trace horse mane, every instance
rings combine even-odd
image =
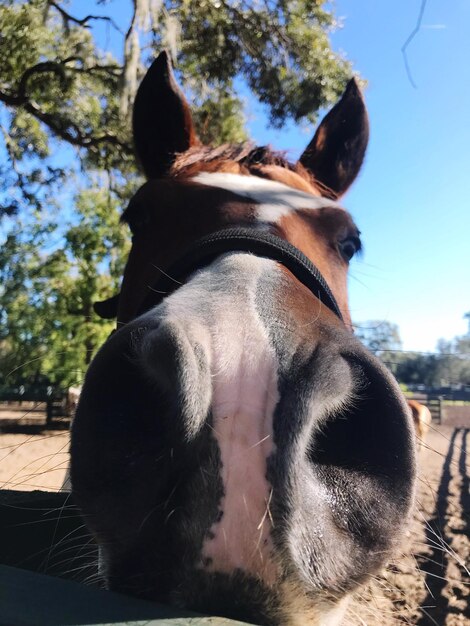
[[[288,170],[298,175],[312,186],[333,193],[327,189],[299,162],[293,163],[286,158],[286,152],[273,150],[270,146],[257,146],[252,142],[248,141],[243,143],[233,144],[226,143],[216,147],[200,145],[194,145],[184,152],[177,155],[169,173],[172,178],[187,178],[192,177],[202,172],[211,172],[232,171],[236,168],[237,172],[248,175],[255,175],[264,178],[263,166],[277,166]]]
[[[253,166],[268,165],[277,165],[295,172],[295,166],[285,157],[285,152],[275,151],[268,146],[258,147],[250,141],[236,144],[226,143],[216,147],[200,145],[194,145],[183,153],[178,154],[170,172],[174,176],[186,176],[190,168],[190,176],[194,175],[194,169],[197,168],[201,171],[207,171],[206,167],[210,164],[211,169],[219,169],[225,163],[230,162],[239,164],[243,168],[250,170]]]

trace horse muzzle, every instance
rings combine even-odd
[[[245,306],[238,312],[225,306],[223,292],[232,298],[234,289],[226,280],[209,282],[217,304],[208,295],[197,311],[190,308],[205,278],[202,272],[188,297],[178,295],[119,330],[107,342],[89,368],[73,426],[71,476],[74,495],[100,547],[107,583],[110,588],[192,609],[267,624],[333,624],[346,597],[382,566],[399,542],[414,496],[415,456],[412,426],[404,399],[393,377],[338,321],[320,320],[308,340],[262,324],[267,304],[261,292],[262,305]],[[227,333],[236,319],[240,323],[229,337]],[[230,256],[220,263],[233,264],[237,260]],[[301,613],[306,621],[293,620]]]

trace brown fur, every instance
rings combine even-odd
[[[224,162],[231,162],[239,166],[238,173],[253,175],[253,169],[263,165],[274,165],[294,171],[296,170],[296,165],[289,162],[282,151],[273,151],[270,147],[256,147],[251,141],[239,144],[224,144],[218,147],[204,146],[194,146],[182,154],[178,154],[169,175],[190,177],[202,171],[219,171]],[[304,176],[308,179],[312,178],[303,167]]]
[[[251,141],[240,144],[226,144],[216,147],[197,145],[177,156],[169,175],[173,177],[191,178],[202,172],[228,172],[238,174],[253,175],[284,183],[292,187],[315,195],[334,196],[334,192],[319,181],[300,162],[292,163],[285,157],[285,152],[272,150],[270,146],[256,147]]]
[[[189,180],[170,180],[149,180],[137,193],[121,219],[129,224],[133,233],[133,244],[125,269],[118,309],[118,324],[126,323],[135,317],[142,303],[161,274],[161,270],[167,271],[171,265],[186,248],[197,239],[214,231],[234,223],[248,223],[253,215],[253,207],[251,203],[224,190],[205,186]]]
[[[283,237],[304,253],[318,268],[326,280],[336,298],[346,324],[351,325],[347,292],[347,275],[348,265],[338,252],[337,245],[338,240],[345,237],[348,232],[358,232],[350,215],[344,210],[332,208],[324,208],[316,211],[299,211],[294,214],[283,217],[280,221],[279,229]]]
[[[125,271],[118,312],[118,323],[126,323],[135,316],[146,295],[158,278],[161,270],[167,271],[178,255],[196,239],[225,226],[235,223],[251,223],[254,210],[252,203],[226,191],[201,185],[190,179],[198,173],[205,171],[220,171],[257,176],[285,184],[293,188],[318,196],[322,194],[322,187],[299,163],[297,168],[285,160],[281,154],[265,149],[254,149],[251,144],[210,149],[199,146],[178,157],[168,180],[150,180],[140,189],[121,218],[130,225],[134,235],[134,242]],[[271,226],[272,230],[301,250],[321,271],[333,291],[347,324],[351,324],[347,301],[347,265],[338,252],[337,241],[351,233],[357,234],[358,230],[347,211],[339,209],[324,208],[317,211],[299,211],[281,219],[280,224]],[[166,237],[166,233],[172,233],[171,241]],[[251,157],[251,153],[257,153],[260,158]]]
[[[411,412],[415,429],[416,435],[420,444],[423,444],[430,427],[432,420],[431,414],[427,406],[424,405],[415,400],[408,400],[407,402]]]

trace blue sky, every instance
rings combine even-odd
[[[371,122],[371,142],[365,167],[361,177],[345,201],[364,233],[366,251],[363,262],[355,263],[352,274],[365,284],[351,280],[351,306],[354,319],[388,319],[399,324],[406,349],[428,350],[434,348],[437,339],[465,333],[467,325],[461,316],[470,309],[470,200],[469,187],[470,161],[470,2],[466,0],[448,2],[428,1],[420,31],[408,47],[408,59],[417,89],[412,87],[404,70],[401,46],[415,25],[420,2],[412,1],[399,3],[387,1],[346,0],[338,3],[338,12],[345,16],[344,28],[334,39],[335,44],[347,51],[349,57],[369,82],[366,96]]]
[[[462,315],[470,309],[470,208],[469,204],[470,146],[470,0],[428,0],[420,31],[408,47],[408,60],[417,89],[412,86],[406,74],[401,47],[415,26],[422,0],[398,3],[394,0],[338,0],[333,4],[336,15],[342,19],[343,27],[332,36],[334,49],[342,51],[368,83],[365,95],[370,116],[371,140],[365,164],[358,180],[344,199],[344,205],[350,210],[363,234],[365,255],[352,263],[350,285],[351,312],[355,321],[384,319],[398,324],[406,350],[432,351],[439,337],[451,338],[465,332],[468,327]],[[248,106],[249,128],[254,140],[288,150],[291,156],[296,157],[309,141],[315,129],[297,128],[290,123],[280,130],[267,129],[267,117],[262,107],[251,101]],[[96,28],[101,45],[113,50],[117,42],[114,32],[101,23]],[[128,15],[130,3],[120,0],[107,5],[106,10],[119,22]],[[72,5],[74,13],[79,15],[97,11],[94,2],[76,0]]]

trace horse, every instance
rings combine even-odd
[[[350,597],[384,565],[400,544],[413,501],[416,467],[413,428],[407,405],[392,375],[353,335],[347,299],[348,262],[361,247],[359,230],[339,200],[359,173],[368,141],[368,116],[358,83],[352,78],[339,102],[326,115],[300,159],[292,164],[283,153],[247,142],[240,145],[203,146],[197,137],[189,107],[177,83],[165,51],[153,63],[139,86],[133,109],[133,131],[136,154],[147,179],[121,216],[132,232],[132,243],[119,294],[95,306],[103,317],[117,316],[117,329],[99,350],[87,372],[71,432],[71,477],[73,497],[99,547],[99,570],[109,589],[190,610],[268,625],[332,626],[342,623]]]
[[[65,409],[66,415],[72,417],[75,413],[81,391],[81,385],[75,386],[69,386],[66,392],[65,405]]]
[[[407,403],[411,411],[413,421],[416,435],[418,441],[419,448],[420,450],[425,441],[426,436],[430,428],[432,421],[431,413],[428,407],[415,400],[407,400]]]

